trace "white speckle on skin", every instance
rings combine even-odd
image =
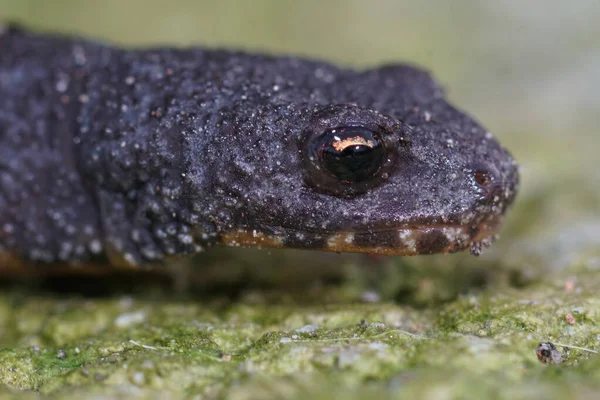
[[[65,232],[69,235],[74,235],[77,231],[76,227],[70,224],[65,227]]]
[[[14,230],[14,226],[12,224],[8,223],[7,223],[3,225],[3,231],[8,234],[11,234]]]
[[[345,238],[344,241],[344,242],[348,244],[353,243],[355,237],[354,233],[347,233]]]
[[[462,225],[466,225],[471,221],[473,220],[474,216],[475,215],[471,212],[468,212],[463,215],[461,219],[461,223]]]
[[[136,262],[134,256],[130,253],[125,253],[123,257],[126,262],[130,265],[136,265]]]
[[[340,234],[336,234],[328,238],[327,242],[327,246],[330,248],[335,248],[339,239],[344,235]]]
[[[59,80],[56,82],[56,89],[59,93],[63,93],[67,90],[69,85],[69,81],[68,78],[64,78]]]
[[[398,231],[398,235],[401,243],[410,251],[412,252],[416,252],[416,239],[413,231],[407,229],[403,229]]]
[[[179,241],[184,244],[192,244],[193,242],[193,238],[191,235],[187,234],[179,234],[178,237]]]
[[[460,228],[447,227],[442,229],[442,233],[446,236],[447,240],[451,243],[455,243],[459,237],[462,231]]]

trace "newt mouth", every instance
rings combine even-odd
[[[234,247],[260,247],[309,249],[338,252],[369,253],[367,254],[406,256],[440,253],[452,253],[468,249],[475,255],[479,255],[483,247],[487,247],[491,244],[502,224],[502,216],[493,216],[475,224],[460,225],[454,224],[442,224],[407,226],[377,230],[361,231],[343,231],[327,233],[304,232],[287,228],[247,229],[221,233],[219,243],[223,245]]]

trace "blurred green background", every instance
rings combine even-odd
[[[539,341],[553,340],[598,349],[600,340],[600,276],[600,127],[600,2],[593,0],[564,1],[532,0],[470,1],[262,0],[150,1],[0,0],[0,21],[18,21],[34,29],[75,34],[131,46],[196,44],[308,56],[359,68],[403,60],[427,67],[444,84],[451,100],[483,122],[516,157],[522,165],[521,193],[499,241],[479,259],[464,255],[371,260],[363,257],[287,251],[212,251],[186,266],[176,266],[172,287],[151,289],[154,279],[128,276],[84,283],[59,277],[53,283],[9,282],[0,301],[0,380],[7,388],[28,389],[60,395],[73,390],[120,396],[192,395],[258,397],[280,396],[319,397],[411,394],[468,397],[587,396],[596,389],[598,360],[585,351],[565,353],[565,364],[550,369],[535,360],[535,347]],[[284,333],[302,326],[317,326],[314,336],[305,332],[295,338]],[[420,340],[394,336],[403,331],[419,334]],[[139,347],[128,340],[142,337],[151,348]],[[564,322],[567,312],[576,316],[576,324]],[[119,324],[122,315],[135,319],[133,323]],[[67,358],[56,358],[59,349],[67,349]],[[81,289],[84,293],[72,294],[70,289]]]

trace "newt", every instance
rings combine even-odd
[[[391,64],[361,71],[315,60],[199,47],[126,49],[110,44],[64,35],[36,33],[10,25],[0,32],[0,250],[3,267],[12,262],[76,265],[104,261],[116,266],[131,267],[161,264],[172,256],[196,253],[214,245],[294,248],[393,255],[411,255],[455,252],[468,249],[476,255],[496,234],[518,190],[518,163],[493,135],[468,114],[448,103],[440,85],[425,70],[406,64]]]

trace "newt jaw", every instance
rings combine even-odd
[[[384,255],[409,256],[423,254],[446,253],[453,253],[470,248],[472,254],[479,255],[483,247],[489,246],[503,222],[501,216],[494,216],[473,225],[463,225],[441,224],[382,229],[362,232],[358,231],[343,231],[335,233],[320,233],[296,231],[284,228],[270,229],[270,232],[255,229],[221,233],[219,243],[223,245],[235,247],[262,247],[310,249],[337,252],[348,252]]]

